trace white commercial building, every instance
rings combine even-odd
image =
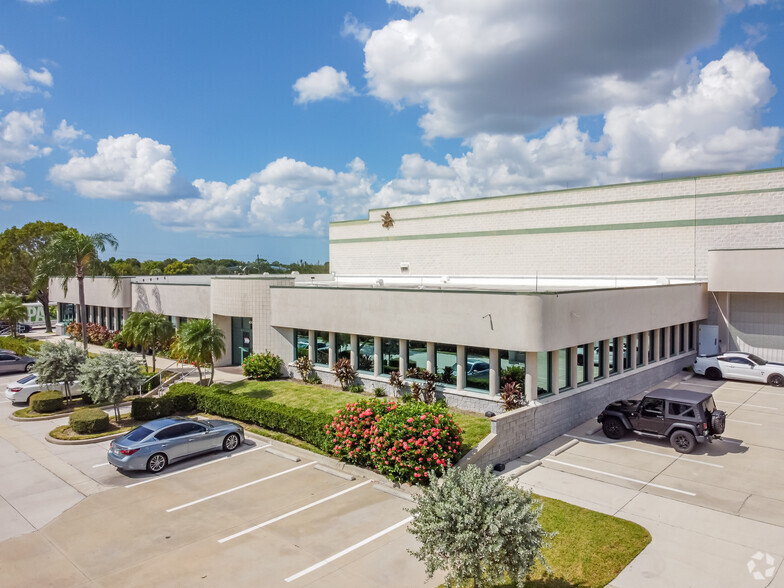
[[[269,349],[291,363],[297,354],[309,354],[325,381],[331,381],[329,368],[339,356],[350,357],[366,389],[387,385],[390,371],[421,367],[439,376],[438,389],[452,405],[477,411],[501,412],[499,397],[502,370],[513,366],[524,368],[527,408],[493,417],[493,434],[482,447],[482,462],[508,458],[596,414],[608,401],[630,396],[691,364],[696,351],[749,350],[775,361],[784,358],[784,215],[784,168],[417,205],[370,211],[367,219],[330,224],[330,276],[151,276],[124,278],[119,295],[112,295],[111,279],[86,281],[88,318],[116,330],[129,311],[150,309],[171,316],[175,323],[195,317],[211,317],[228,335],[224,364],[238,364],[247,352]],[[60,319],[74,315],[76,284],[64,295],[52,280],[50,298],[59,304]]]

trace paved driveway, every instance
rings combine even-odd
[[[595,420],[586,423],[509,465],[513,467],[537,461],[542,463],[516,479],[518,484],[535,492],[633,520],[651,531],[654,542],[614,581],[613,586],[784,586],[784,572],[776,574],[784,555],[784,389],[739,382],[712,382],[697,376],[690,378],[677,375],[659,386],[713,392],[718,407],[729,413],[724,439],[700,446],[690,456],[676,453],[667,442],[629,434],[618,442],[605,438]],[[755,579],[754,572],[761,572],[763,579]]]

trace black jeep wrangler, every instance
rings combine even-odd
[[[712,395],[708,393],[673,389],[658,389],[648,393],[639,401],[634,400],[613,402],[607,406],[597,419],[601,423],[604,434],[611,439],[619,439],[625,435],[627,430],[643,435],[659,438],[669,438],[672,448],[681,453],[691,453],[698,443],[709,442],[725,431],[726,412],[717,409]]]

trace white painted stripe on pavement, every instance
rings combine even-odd
[[[768,410],[779,410],[775,407],[765,406],[753,404],[734,402],[724,400],[720,400],[718,404],[730,404],[739,406],[756,408]]]
[[[284,514],[254,526],[234,534],[218,540],[218,543],[224,543],[246,534],[254,531],[298,513],[311,508],[347,493],[355,490],[363,486],[372,482],[372,480],[366,480],[366,481],[314,502]]]
[[[586,442],[597,444],[601,444],[610,446],[639,452],[667,458],[675,460],[679,459],[679,456],[674,456],[667,454],[647,450],[601,440],[582,437],[565,434],[563,436]],[[680,456],[681,460],[687,461],[698,464],[716,468],[723,468],[724,465],[714,464]]]
[[[543,461],[547,461],[574,468],[618,479],[621,479],[641,484],[644,486],[649,486],[687,495],[692,496],[696,496],[695,493],[649,482],[598,470],[561,461],[548,458],[544,458]]]
[[[180,474],[206,466],[221,462],[228,459],[237,458],[242,456],[259,450],[269,446],[269,445],[258,446],[240,453],[223,457],[216,460],[204,463],[181,470],[148,478],[144,480],[125,486],[125,488],[129,488],[166,478]]]
[[[732,418],[730,422],[737,423],[745,424],[755,426],[764,426],[760,423],[750,422],[736,419]]]
[[[172,512],[189,507],[202,502],[237,491],[262,482],[299,470],[317,463],[316,461],[312,461],[312,462],[291,468],[253,481],[234,487],[188,503],[171,508],[166,510],[166,512]]]
[[[379,538],[412,521],[414,517],[409,517],[361,541],[325,559],[320,562],[285,579],[285,582],[291,582],[318,569],[363,546]]]
[[[111,465],[109,462],[107,462],[98,464],[92,466],[92,468],[97,468],[106,466]]]

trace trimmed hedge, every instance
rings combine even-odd
[[[321,449],[327,449],[328,445],[325,430],[326,426],[332,423],[333,415],[313,412],[305,409],[291,407],[259,399],[236,395],[226,390],[216,390],[189,383],[180,383],[172,386],[164,398],[170,398],[175,411],[186,411],[195,410],[234,419],[293,436]]]
[[[90,434],[103,432],[108,430],[110,425],[109,420],[109,415],[102,410],[97,408],[85,408],[87,409],[78,410],[71,414],[69,418],[69,425],[74,432],[80,434]]]
[[[64,405],[64,401],[62,393],[56,390],[45,390],[32,395],[30,399],[30,409],[35,412],[40,413],[48,413],[57,412],[63,409]]]
[[[172,399],[166,396],[158,398],[136,398],[131,401],[131,419],[138,421],[147,421],[169,416],[176,412]]]

